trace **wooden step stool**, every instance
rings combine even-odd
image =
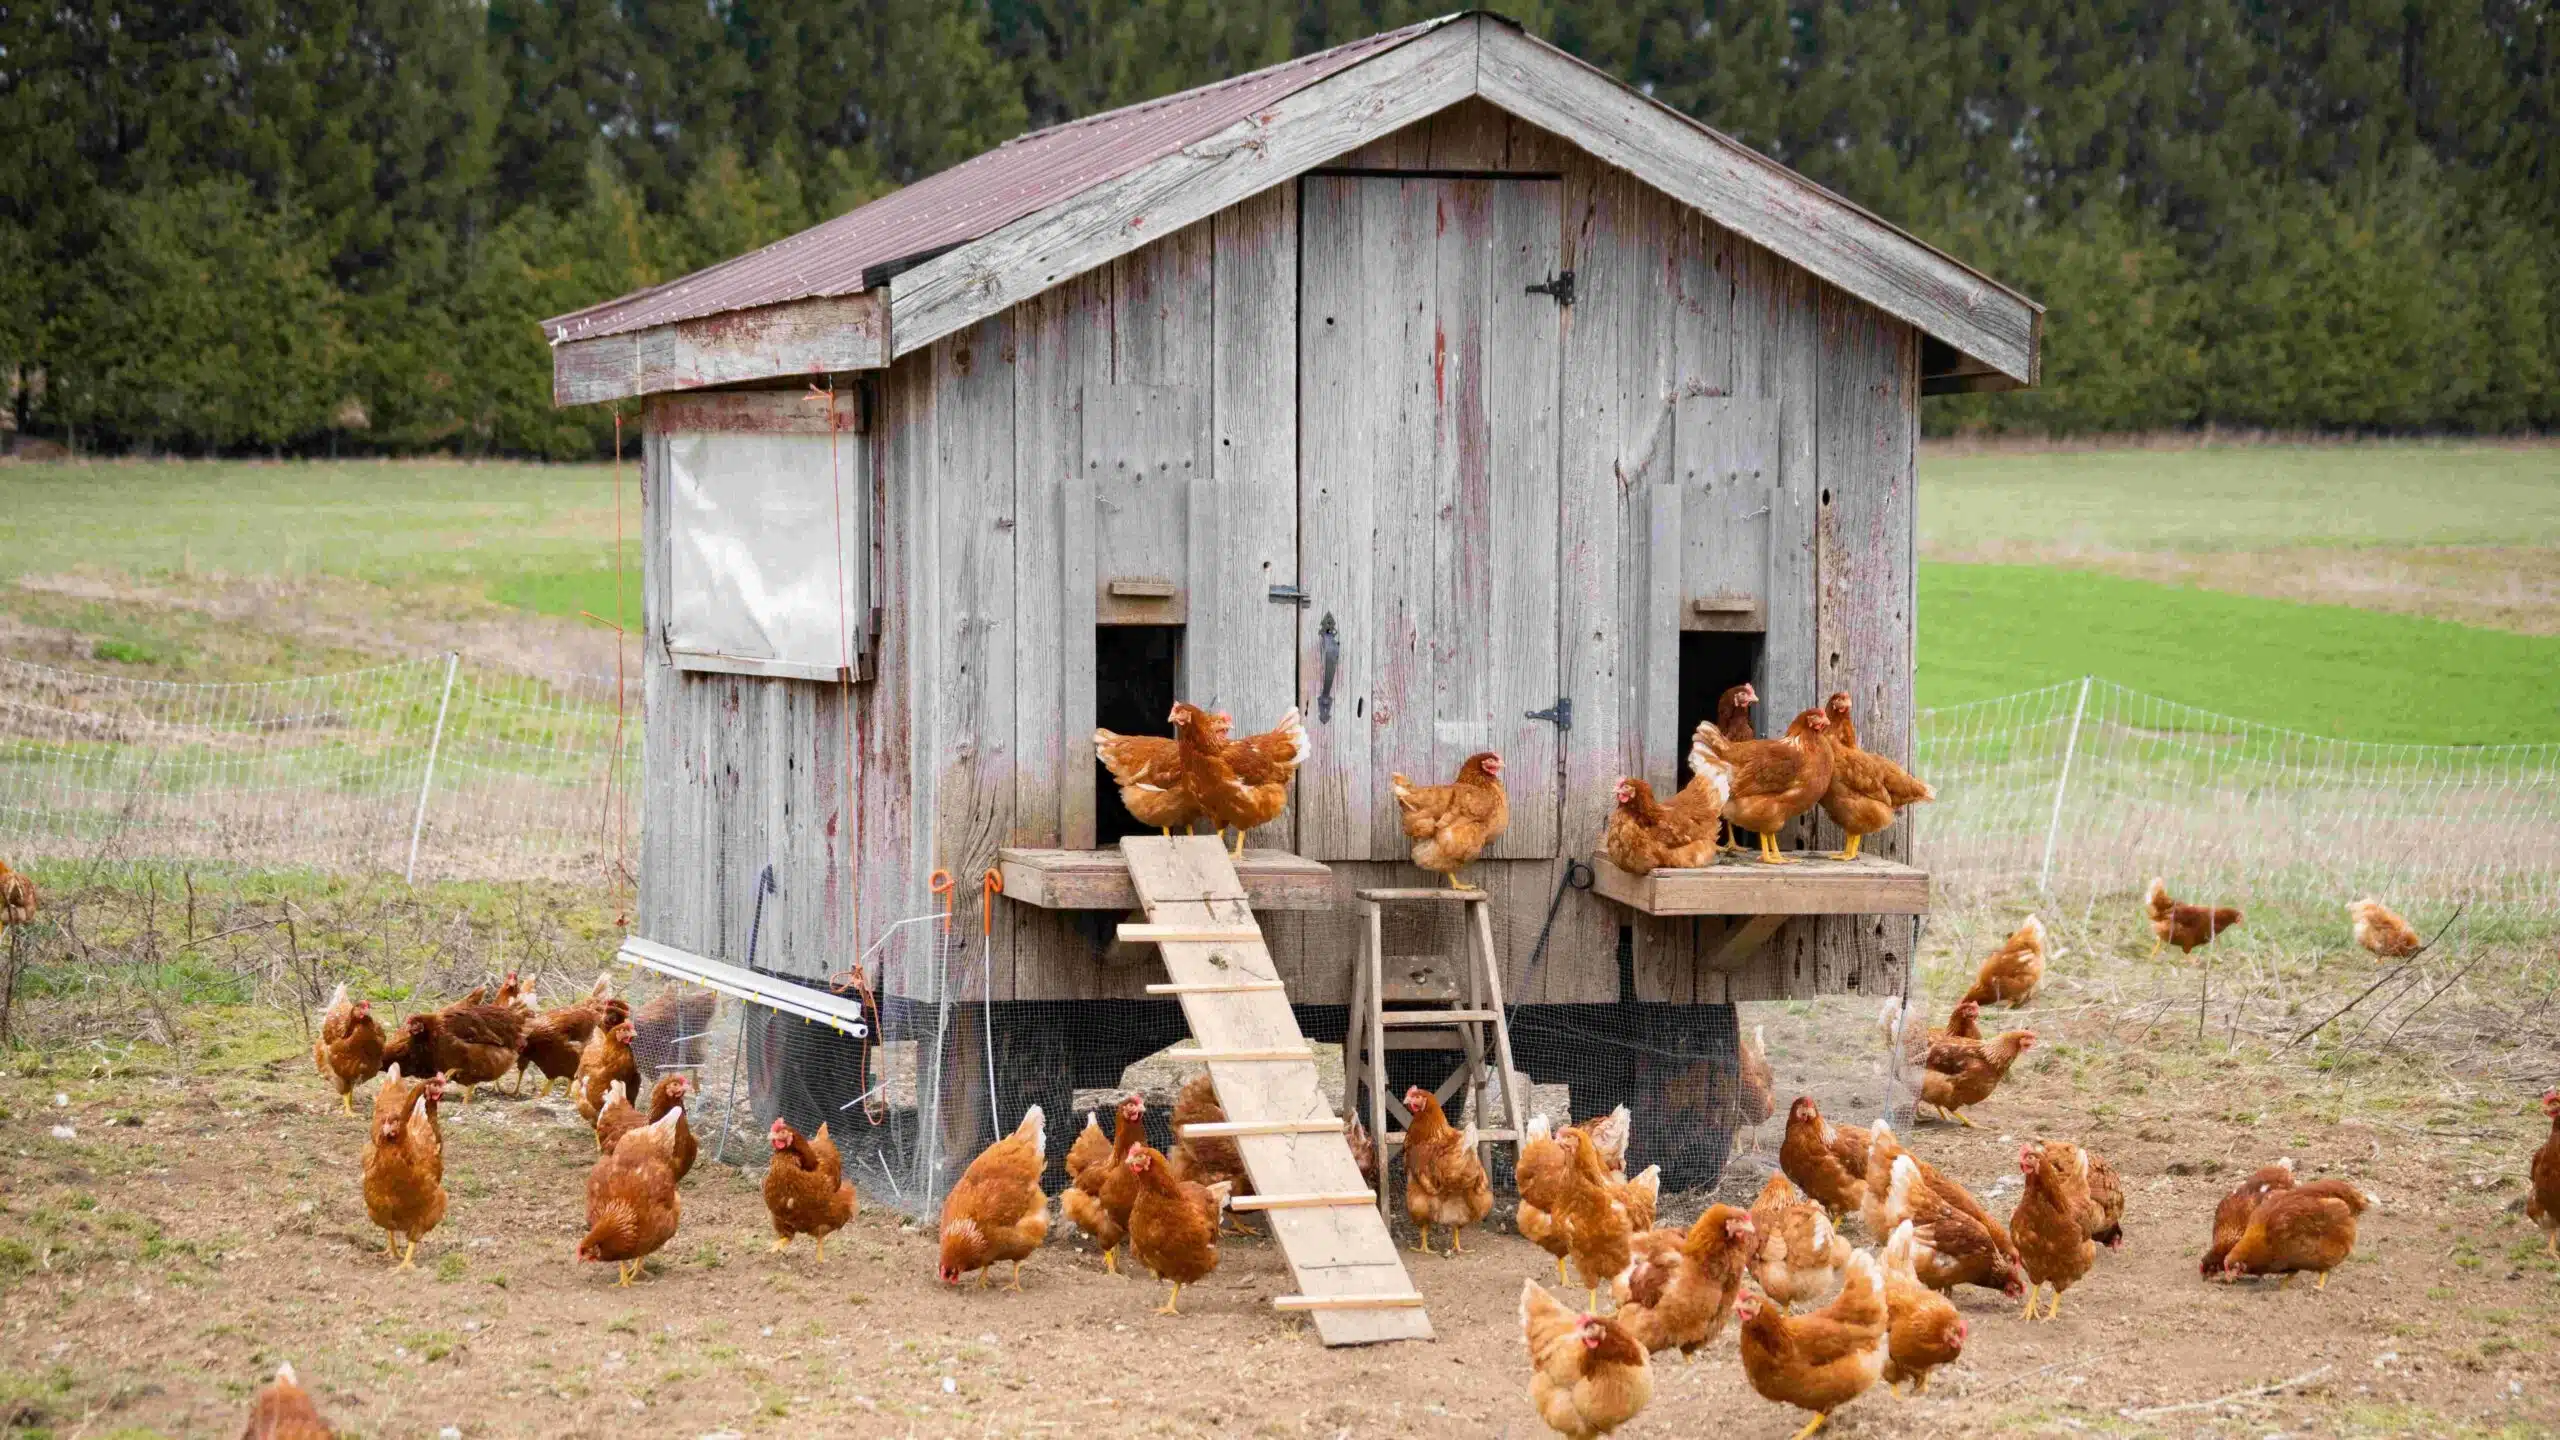
[[[1120,926],[1121,940],[1158,945],[1170,982],[1147,986],[1148,994],[1178,997],[1200,1051],[1171,1054],[1205,1061],[1227,1121],[1184,1128],[1186,1136],[1234,1139],[1256,1194],[1235,1200],[1233,1209],[1266,1211],[1271,1231],[1289,1261],[1299,1294],[1274,1298],[1275,1309],[1306,1312],[1327,1346],[1432,1337],[1432,1327],[1402,1257],[1349,1151],[1342,1117],[1335,1115],[1241,883],[1222,844],[1213,837],[1127,837],[1120,842],[1147,923]]]
[[[1486,891],[1450,888],[1370,888],[1357,891],[1365,923],[1363,953],[1355,969],[1345,1048],[1345,1103],[1362,1107],[1379,1152],[1381,1214],[1391,1214],[1386,1176],[1389,1148],[1404,1144],[1404,1131],[1387,1128],[1390,1114],[1408,1126],[1412,1117],[1400,1098],[1387,1092],[1385,1056],[1397,1050],[1459,1053],[1461,1063],[1433,1090],[1445,1110],[1460,1091],[1482,1097],[1488,1081],[1498,1081],[1503,1103],[1502,1125],[1486,1126],[1478,1114],[1479,1158],[1490,1166],[1490,1146],[1498,1141],[1517,1145],[1524,1132],[1523,1096],[1519,1093]],[[1392,904],[1465,905],[1460,957],[1429,956],[1387,957],[1384,953],[1384,907]]]

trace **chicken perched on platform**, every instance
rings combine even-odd
[[[1619,1322],[1648,1352],[1677,1348],[1688,1358],[1712,1343],[1722,1331],[1758,1246],[1756,1223],[1750,1214],[1726,1204],[1710,1205],[1687,1230],[1646,1230],[1635,1237],[1630,1265],[1615,1283]]]
[[[968,1272],[978,1271],[980,1288],[985,1288],[992,1265],[1009,1261],[1014,1265],[1010,1289],[1021,1289],[1021,1264],[1038,1250],[1048,1231],[1047,1197],[1040,1184],[1045,1155],[1045,1119],[1041,1107],[1033,1104],[1013,1133],[979,1153],[947,1196],[941,1215],[938,1278],[953,1286]]]
[[[613,1261],[618,1267],[618,1286],[629,1286],[644,1270],[645,1260],[672,1239],[681,1221],[681,1201],[677,1189],[676,1137],[686,1122],[680,1106],[658,1121],[631,1130],[591,1169],[587,1187],[587,1231],[574,1252],[580,1262]]]
[[[2244,911],[2230,907],[2213,908],[2176,902],[2167,892],[2162,878],[2152,878],[2146,892],[2146,908],[2151,929],[2155,932],[2155,943],[2147,958],[2156,957],[2163,944],[2175,945],[2187,954],[2214,941],[2222,933],[2243,923]]]
[[[271,1383],[258,1390],[241,1440],[332,1440],[336,1433],[321,1415],[308,1393],[300,1385],[292,1364],[280,1364]]]
[[[2295,1183],[2294,1162],[2288,1157],[2258,1169],[2218,1203],[2207,1250],[2200,1260],[2200,1274],[2205,1280],[2225,1280],[2224,1260],[2244,1235],[2259,1204],[2273,1192],[2291,1188]]]
[[[1832,1292],[1852,1251],[1820,1202],[1802,1196],[1783,1174],[1775,1174],[1764,1185],[1748,1213],[1758,1240],[1749,1263],[1750,1273],[1770,1299],[1783,1307],[1815,1302]]]
[[[1391,775],[1392,794],[1401,810],[1404,835],[1413,842],[1411,856],[1415,866],[1444,875],[1452,888],[1474,889],[1457,877],[1508,826],[1509,808],[1501,778],[1503,763],[1498,753],[1482,752],[1468,757],[1450,785],[1418,786],[1401,773]]]
[[[446,1210],[441,1132],[429,1114],[433,1097],[440,1093],[441,1083],[436,1077],[406,1078],[396,1064],[387,1070],[376,1095],[372,1125],[362,1159],[362,1192],[370,1221],[386,1233],[386,1254],[400,1253],[399,1269],[412,1269],[418,1242],[439,1224]]]
[[[1660,869],[1695,869],[1714,864],[1717,847],[1714,815],[1696,816],[1658,802],[1649,783],[1640,777],[1621,777],[1616,786],[1614,807],[1604,827],[1603,852],[1613,865],[1630,874],[1645,875]]]
[[[620,1024],[628,1018],[628,1007],[610,997],[610,976],[599,972],[586,1000],[542,1013],[527,1022],[519,1048],[515,1084],[521,1094],[526,1069],[538,1069],[545,1082],[541,1095],[547,1098],[556,1083],[574,1080],[584,1047],[600,1025]]]
[[[1222,831],[1232,827],[1237,833],[1230,857],[1241,860],[1246,832],[1276,819],[1286,807],[1288,785],[1310,751],[1310,742],[1298,711],[1291,707],[1272,731],[1231,740],[1232,717],[1225,712],[1203,712],[1185,702],[1176,704],[1169,716],[1179,746],[1182,782],[1201,809]]]
[[[1829,745],[1832,775],[1819,803],[1824,812],[1846,835],[1844,847],[1833,859],[1855,860],[1864,837],[1888,829],[1901,809],[1935,799],[1934,789],[1888,758],[1862,749],[1857,741],[1849,694],[1844,691],[1829,696],[1824,712],[1829,724],[1821,736]]]
[[[2323,1180],[2270,1191],[2256,1206],[2239,1241],[2232,1246],[2222,1265],[2225,1277],[2283,1275],[2286,1288],[2298,1273],[2315,1273],[2317,1287],[2324,1290],[2328,1273],[2350,1257],[2357,1237],[2357,1219],[2370,1203],[2368,1195],[2344,1180]]]
[[[1407,1090],[1403,1100],[1413,1119],[1405,1133],[1406,1209],[1421,1232],[1416,1248],[1425,1253],[1435,1253],[1429,1243],[1434,1225],[1451,1229],[1451,1256],[1463,1253],[1462,1228],[1480,1222],[1491,1209],[1491,1185],[1478,1156],[1479,1136],[1472,1123],[1463,1133],[1451,1126],[1439,1101],[1430,1090],[1415,1085]]]
[[[1920,1101],[1937,1109],[1942,1116],[1974,1129],[1975,1123],[1960,1112],[1987,1099],[2005,1079],[2014,1062],[2037,1042],[2034,1031],[2007,1031],[1985,1042],[1949,1037],[1931,1044],[1921,1077]]]
[[[1217,1268],[1220,1222],[1230,1194],[1225,1182],[1205,1186],[1175,1178],[1163,1154],[1141,1144],[1128,1157],[1124,1166],[1134,1182],[1136,1194],[1127,1221],[1128,1243],[1133,1260],[1172,1288],[1158,1315],[1177,1315],[1181,1288],[1204,1278]]]
[[[1792,1103],[1780,1152],[1780,1167],[1785,1176],[1835,1218],[1860,1210],[1866,1193],[1863,1181],[1865,1134],[1858,1131],[1854,1148],[1858,1158],[1854,1164],[1844,1152],[1852,1148],[1839,1143],[1847,1132],[1828,1121],[1810,1096],[1800,1096]]]
[[[1911,1222],[1903,1221],[1892,1232],[1880,1256],[1888,1313],[1888,1354],[1882,1377],[1890,1387],[1910,1379],[1914,1395],[1925,1393],[1930,1372],[1960,1359],[1968,1331],[1967,1322],[1949,1299],[1920,1282],[1914,1266],[1918,1245]]]
[[[1230,1198],[1254,1193],[1241,1152],[1235,1140],[1214,1136],[1195,1138],[1182,1134],[1188,1126],[1222,1124],[1228,1119],[1209,1073],[1205,1069],[1185,1082],[1178,1093],[1170,1116],[1178,1141],[1166,1160],[1173,1178],[1206,1186],[1225,1184]],[[1232,1233],[1253,1234],[1221,1211],[1222,1222]]]
[[[823,1264],[826,1238],[850,1223],[860,1204],[854,1186],[842,1176],[840,1155],[824,1122],[813,1135],[804,1137],[779,1116],[768,1131],[772,1154],[761,1189],[776,1236],[772,1249],[777,1252],[787,1249],[793,1236],[806,1233],[813,1238],[817,1260]]]
[[[1184,781],[1179,741],[1173,737],[1119,734],[1106,728],[1094,731],[1095,755],[1119,787],[1120,798],[1132,817],[1168,836],[1178,826],[1188,833],[1204,813]]]
[[[1529,1395],[1542,1422],[1556,1433],[1579,1440],[1610,1434],[1636,1417],[1651,1401],[1653,1382],[1649,1351],[1617,1321],[1574,1311],[1531,1280],[1524,1283],[1518,1316],[1532,1367]]]
[[[313,1051],[316,1068],[341,1096],[343,1114],[353,1115],[352,1092],[362,1083],[382,1071],[385,1061],[386,1040],[378,1023],[370,1016],[369,1001],[350,998],[346,984],[338,984],[326,1011]]]
[[[1745,1293],[1736,1307],[1742,1321],[1740,1349],[1746,1375],[1755,1390],[1766,1399],[1812,1412],[1815,1418],[1795,1434],[1801,1440],[1820,1429],[1834,1411],[1856,1399],[1880,1380],[1889,1351],[1889,1315],[1881,1274],[1875,1258],[1862,1252],[1851,1255],[1840,1294],[1819,1311],[1790,1316],[1761,1296]]]
[[[1125,1239],[1129,1213],[1136,1197],[1136,1181],[1126,1170],[1127,1159],[1144,1138],[1144,1098],[1133,1091],[1116,1107],[1114,1132],[1102,1155],[1090,1158],[1081,1168],[1074,1166],[1075,1149],[1083,1148],[1082,1138],[1070,1152],[1072,1184],[1061,1193],[1061,1212],[1101,1249],[1107,1273],[1119,1274],[1118,1249]]]
[[[2545,1235],[2546,1253],[2560,1259],[2560,1088],[2545,1092],[2541,1099],[2542,1110],[2553,1121],[2551,1134],[2533,1155],[2529,1168],[2529,1188],[2526,1207],[2527,1215]]]
[[[2373,897],[2369,896],[2351,902],[2348,907],[2357,943],[2378,957],[2386,959],[2407,959],[2424,948],[2424,943],[2414,929],[2399,915]]]
[[[2014,1007],[2023,1006],[2039,990],[2047,964],[2047,930],[2039,917],[2031,914],[1982,964],[1964,999],[1979,1005],[2004,1003]]]
[[[1694,739],[1703,740],[1714,757],[1733,768],[1728,798],[1722,816],[1737,829],[1757,832],[1763,863],[1791,863],[1777,851],[1776,833],[1788,823],[1816,806],[1829,787],[1832,773],[1831,751],[1822,738],[1831,723],[1821,710],[1806,710],[1796,717],[1783,740],[1731,742],[1711,727],[1701,726]]]
[[[2040,1289],[2050,1287],[2054,1294],[2043,1319],[2058,1317],[2062,1293],[2085,1276],[2094,1264],[2097,1247],[2088,1237],[2083,1218],[2090,1205],[2084,1172],[2086,1157],[2077,1147],[2058,1143],[2022,1145],[2018,1160],[2026,1185],[2010,1220],[2010,1230],[2029,1283],[2023,1319],[2035,1320]]]

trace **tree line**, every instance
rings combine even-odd
[[[18,429],[100,451],[593,455],[612,442],[606,409],[553,410],[540,319],[671,277],[802,228],[1032,128],[1241,72],[1438,11],[1410,0],[372,0],[0,1],[0,347],[0,378]],[[1512,13],[1534,32],[1796,168],[2048,304],[2046,385],[2036,394],[1933,401],[1930,426],[2076,433],[2209,425],[2303,430],[2509,432],[2560,426],[2560,16],[2548,0],[1530,0]]]

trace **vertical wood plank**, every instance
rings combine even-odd
[[[1484,419],[1490,447],[1486,485],[1488,560],[1483,579],[1451,596],[1463,610],[1441,615],[1441,643],[1448,643],[1452,623],[1480,613],[1492,618],[1484,649],[1461,649],[1458,661],[1482,675],[1492,743],[1518,771],[1510,826],[1486,853],[1495,858],[1544,858],[1559,853],[1558,727],[1526,716],[1551,708],[1564,693],[1560,660],[1557,527],[1561,514],[1560,390],[1562,305],[1527,288],[1552,281],[1561,266],[1562,188],[1556,181],[1490,181],[1491,231],[1488,257]],[[1446,778],[1477,744],[1442,745],[1432,779]]]
[[[1065,769],[1064,656],[1071,645],[1092,643],[1066,630],[1064,528],[1060,521],[1060,498],[1066,475],[1081,462],[1080,400],[1082,383],[1072,342],[1071,287],[1046,292],[1016,307],[1015,488],[1014,502],[1015,594],[1020,604],[1015,626],[1014,807],[1011,842],[1026,845],[1058,845],[1064,792],[1075,780]]]
[[[1367,859],[1371,853],[1369,816],[1370,724],[1353,698],[1367,694],[1377,657],[1374,647],[1351,638],[1369,633],[1374,533],[1371,445],[1379,427],[1370,412],[1389,401],[1360,382],[1369,369],[1374,328],[1403,321],[1360,290],[1368,225],[1358,180],[1318,175],[1302,182],[1302,261],[1298,380],[1300,414],[1324,419],[1301,427],[1300,476],[1302,583],[1312,599],[1299,626],[1298,693],[1306,699],[1311,753],[1298,778],[1300,853],[1322,861]],[[1318,696],[1326,690],[1322,625],[1329,616],[1340,644],[1329,715],[1320,714]]]
[[[1197,384],[1165,385],[1135,382],[1087,383],[1082,400],[1084,472],[1095,502],[1096,579],[1106,588],[1115,578],[1169,578],[1178,586],[1187,585],[1187,517],[1197,480],[1208,473],[1202,452],[1207,398]]]
[[[1367,773],[1353,777],[1355,811],[1367,824],[1361,856],[1388,860],[1406,853],[1397,810],[1384,795],[1391,773],[1426,774],[1432,769],[1437,698],[1434,679],[1438,524],[1434,505],[1455,459],[1441,411],[1451,357],[1439,270],[1455,256],[1463,264],[1467,247],[1441,245],[1439,231],[1449,223],[1428,180],[1353,181],[1365,218],[1357,284],[1371,313],[1365,369],[1354,383],[1370,394],[1369,487],[1375,526],[1363,540],[1371,549],[1372,596],[1366,623],[1344,622],[1343,650],[1374,654],[1365,692],[1352,692],[1350,720],[1369,730]]]

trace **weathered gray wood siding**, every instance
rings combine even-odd
[[[842,963],[847,901],[858,895],[864,936],[934,907],[925,879],[938,866],[957,878],[958,975],[1002,998],[1133,997],[1156,974],[1153,954],[1098,947],[1109,922],[998,903],[982,943],[978,882],[999,845],[1092,845],[1093,636],[1116,564],[1179,580],[1187,628],[1182,692],[1255,728],[1314,696],[1299,674],[1319,613],[1269,602],[1271,585],[1321,587],[1328,554],[1300,532],[1301,494],[1330,416],[1299,414],[1300,187],[1293,183],[1231,208],[901,359],[883,377],[868,443],[881,519],[879,680],[853,690],[857,793],[848,831],[835,815],[843,729],[833,686],[675,674],[653,644],[647,673],[642,926],[653,938],[738,956],[752,907],[750,854],[774,853],[784,888],[775,963],[813,974]],[[1854,692],[1869,747],[1908,758],[1913,594],[1911,485],[1917,421],[1917,334],[1528,124],[1471,100],[1325,167],[1561,176],[1560,264],[1577,272],[1577,303],[1561,316],[1557,658],[1576,713],[1559,746],[1558,857],[1481,861],[1516,1001],[1617,999],[1620,909],[1583,891],[1566,894],[1537,974],[1526,964],[1566,861],[1595,849],[1617,775],[1677,776],[1677,636],[1691,598],[1753,593],[1766,609],[1762,720],[1773,727],[1838,687]],[[1635,999],[1705,1002],[1898,985],[1908,921],[1795,922],[1741,974],[1705,970],[1723,924],[1683,920],[1636,924]],[[1343,1003],[1358,936],[1349,909],[1265,917],[1275,960],[1299,1001]],[[1398,857],[1336,863],[1345,890],[1422,878]],[[649,492],[651,635],[663,610],[662,499]],[[1911,816],[1869,848],[1907,856]],[[1257,837],[1293,845],[1295,814]]]

